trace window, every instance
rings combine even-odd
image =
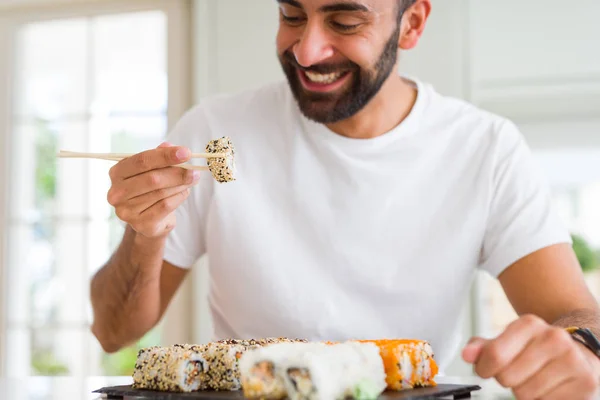
[[[91,311],[89,300],[89,282],[91,277],[106,261],[121,239],[124,228],[105,199],[109,185],[108,170],[112,164],[106,161],[71,159],[57,160],[55,155],[60,149],[90,152],[135,152],[156,147],[163,139],[170,125],[184,110],[174,110],[172,103],[184,105],[185,92],[174,94],[170,89],[180,61],[167,44],[178,31],[173,4],[183,2],[135,0],[131,2],[121,1],[95,10],[91,4],[75,14],[69,6],[69,16],[61,15],[60,9],[51,17],[45,14],[14,23],[12,43],[9,128],[6,137],[10,152],[6,161],[9,174],[5,186],[8,190],[6,227],[5,272],[5,356],[2,361],[9,376],[46,375],[129,375],[137,354],[135,346],[110,356],[105,355],[89,330]],[[148,334],[140,345],[156,344],[160,339],[160,328]]]

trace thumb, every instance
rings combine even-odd
[[[484,347],[488,340],[478,337],[473,337],[467,344],[464,348],[462,352],[462,356],[464,360],[468,363],[472,364],[476,363]]]

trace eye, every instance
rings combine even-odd
[[[282,11],[280,14],[281,18],[287,25],[292,26],[300,26],[305,20],[306,19],[302,16],[286,16]]]
[[[362,25],[360,24],[354,24],[350,25],[346,24],[342,24],[338,22],[334,21],[331,21],[330,24],[332,27],[338,31],[345,33],[351,32],[355,30],[359,27]]]

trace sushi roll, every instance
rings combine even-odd
[[[245,397],[249,399],[274,400],[279,400],[287,397],[287,392],[282,374],[281,369],[286,359],[291,357],[293,352],[298,352],[299,346],[291,346],[287,345],[273,345],[247,351],[240,359],[239,365],[240,369],[241,386]]]
[[[422,387],[436,386],[434,379],[438,372],[438,368],[431,345],[426,341],[420,340],[398,339],[385,339],[383,340],[361,340],[362,343],[373,343],[379,348],[381,357],[385,367],[387,387],[390,390],[398,390]]]
[[[207,344],[203,354],[208,366],[205,374],[206,384],[210,389],[223,391],[224,390],[232,391],[241,389],[239,362],[242,355],[248,350],[255,349],[274,344],[302,342],[298,339],[278,338],[263,338],[259,339],[239,340],[234,339],[219,341]]]
[[[240,369],[241,382],[244,394],[248,398],[259,398],[265,400],[275,400],[287,397],[287,392],[283,376],[281,372],[282,367],[287,360],[296,356],[296,354],[307,351],[315,344],[304,341],[281,341],[277,343],[268,343],[261,347],[248,351],[241,357],[239,365]]]
[[[133,388],[140,389],[175,392],[190,392],[202,389],[202,382],[200,378],[201,374],[205,371],[207,365],[203,355],[201,349],[197,347],[191,347],[187,348],[176,346],[169,348],[158,347],[156,346],[140,350],[138,356],[133,375]]]
[[[301,339],[275,338],[239,340],[235,339],[217,341],[202,345],[180,344],[164,347],[154,346],[139,351],[133,376],[134,380],[134,388],[145,389],[168,392],[187,392],[205,390],[234,391],[241,389],[239,366],[239,360],[243,353],[249,350],[279,343],[286,343],[301,342]]]
[[[384,368],[379,353],[378,347],[373,344],[350,342],[331,346],[321,343],[289,343],[274,345],[245,353],[240,362],[242,386],[246,398],[257,399],[279,400],[285,398],[292,400],[325,400],[351,398],[364,400],[377,398],[385,389],[386,385]]]
[[[211,389],[221,391],[225,390],[230,391],[241,389],[238,361],[244,352],[251,348],[258,347],[258,344],[252,345],[247,345],[240,343],[233,343],[229,344],[221,343],[211,343],[206,346],[204,354],[208,366],[205,376],[207,386]]]
[[[216,157],[208,158],[207,161],[208,167],[216,181],[222,183],[235,181],[235,163],[234,158],[235,152],[231,139],[227,137],[223,137],[219,139],[212,140],[206,145],[206,153],[220,153],[224,154],[224,157]]]

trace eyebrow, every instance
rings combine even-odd
[[[331,12],[367,12],[371,11],[368,7],[363,4],[355,2],[349,1],[342,1],[334,3],[325,5],[319,8],[319,11],[324,13]],[[295,0],[277,0],[280,4],[284,3],[297,8],[303,9],[302,5],[299,1]]]

